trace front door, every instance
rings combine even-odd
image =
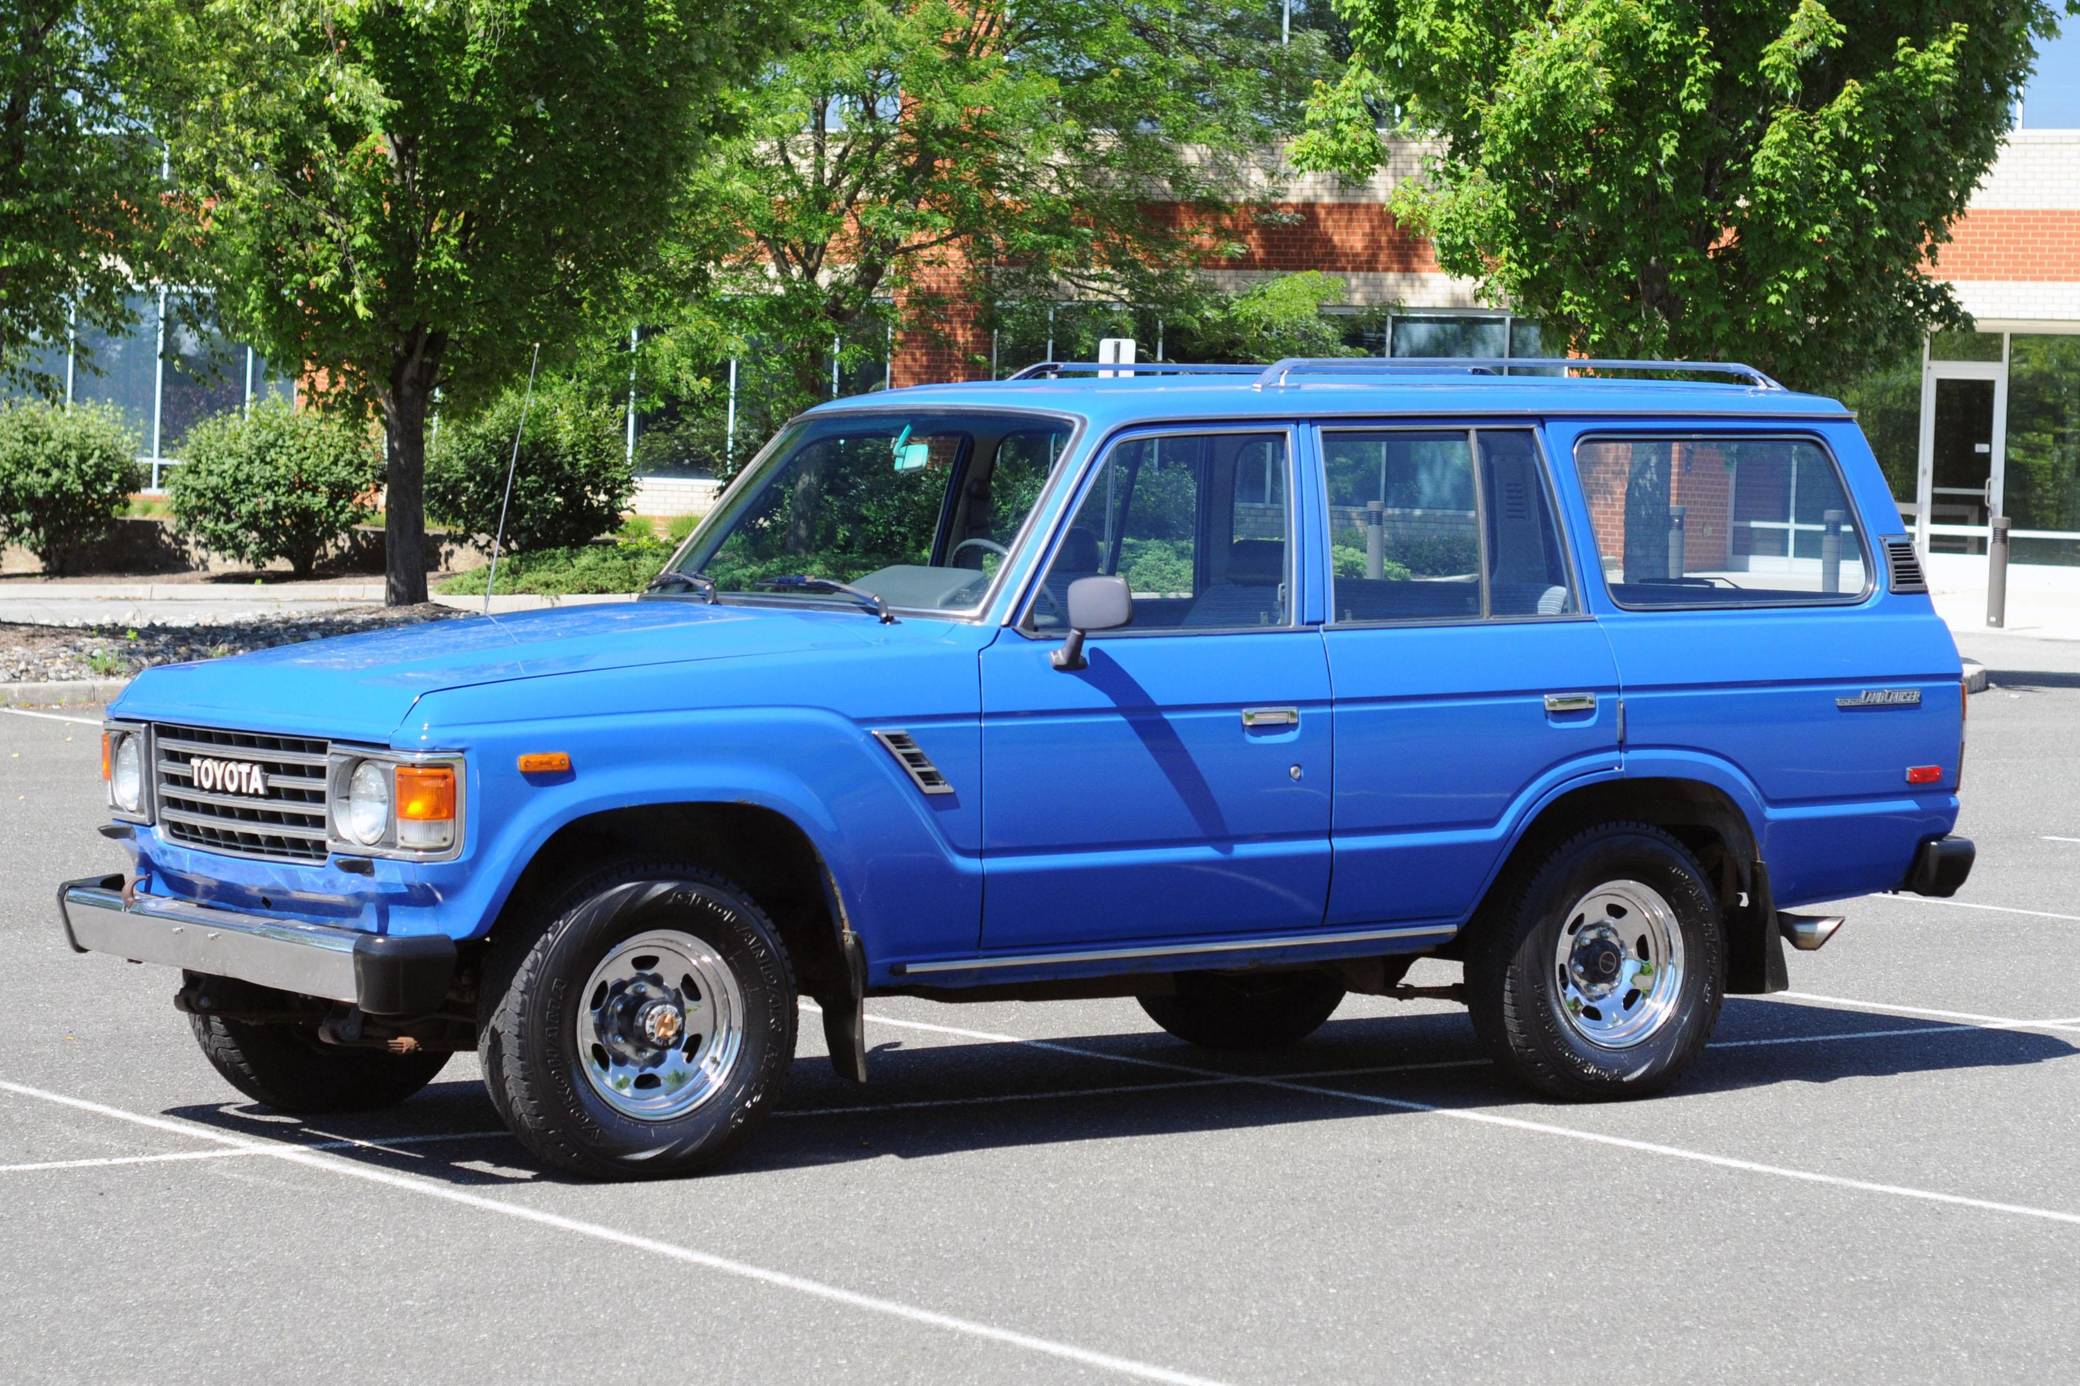
[[[1192,943],[1308,930],[1320,925],[1327,891],[1331,761],[1328,673],[1320,630],[1299,624],[1290,431],[1258,427],[1237,431],[1145,433],[1118,439],[1091,472],[1018,628],[1005,630],[982,655],[985,868],[983,947],[989,952],[1049,953],[1124,941]],[[1061,642],[1068,585],[1094,573],[1126,576],[1136,601],[1130,626],[1090,637],[1085,669],[1062,672],[1049,661]]]
[[[1924,380],[1921,424],[1920,537],[1927,552],[1985,555],[1991,516],[2002,513],[2006,371],[2001,361],[1964,362],[1930,361]]]

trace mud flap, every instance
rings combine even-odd
[[[1729,926],[1726,993],[1731,995],[1766,994],[1787,990],[1790,983],[1782,938],[1776,924],[1776,913],[1766,865],[1759,857],[1750,865],[1747,907],[1729,912]]]
[[[817,998],[822,1011],[823,1027],[832,1065],[841,1077],[860,1084],[867,1082],[866,1045],[864,1033],[864,997],[866,966],[863,947],[857,935],[848,929],[839,936],[846,984],[846,992]]]

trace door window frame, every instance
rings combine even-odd
[[[1281,633],[1311,629],[1313,624],[1302,619],[1302,583],[1298,552],[1304,542],[1297,494],[1300,430],[1293,421],[1280,419],[1212,421],[1203,425],[1184,423],[1125,428],[1109,436],[1092,453],[1077,476],[1046,545],[1028,571],[1009,624],[1020,635],[1033,642],[1058,643],[1063,635],[1036,630],[1031,621],[1047,576],[1067,534],[1118,449],[1129,444],[1167,438],[1200,438],[1234,436],[1280,437],[1285,443],[1285,504],[1287,532],[1283,579],[1287,592],[1287,622],[1268,626],[1125,628],[1087,632],[1087,640]],[[1227,498],[1232,512],[1233,494]]]
[[[1553,466],[1542,421],[1529,419],[1498,423],[1447,420],[1423,423],[1403,421],[1371,424],[1346,419],[1312,422],[1315,469],[1319,474],[1316,502],[1320,509],[1320,544],[1314,571],[1329,603],[1324,627],[1338,629],[1495,625],[1594,619],[1587,609],[1584,576],[1560,508]],[[1336,615],[1334,559],[1327,500],[1327,443],[1332,434],[1373,433],[1467,434],[1475,499],[1480,613],[1467,615],[1343,620]],[[1489,559],[1486,487],[1478,438],[1481,432],[1529,433],[1547,506],[1547,521],[1559,544],[1563,571],[1568,579],[1572,611],[1550,615],[1528,614],[1492,615],[1492,583]]]

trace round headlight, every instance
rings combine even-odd
[[[110,778],[110,793],[114,806],[124,812],[138,814],[142,809],[144,787],[140,738],[133,734],[126,734],[116,739],[111,755]]]
[[[348,835],[361,845],[374,845],[381,841],[389,825],[391,802],[390,779],[384,768],[374,763],[364,762],[355,769],[350,779],[345,826]]]

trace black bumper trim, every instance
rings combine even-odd
[[[1918,848],[1908,872],[1899,889],[1928,897],[1945,898],[1953,896],[1969,877],[1976,858],[1975,845],[1969,838],[1946,836],[1925,841]]]

